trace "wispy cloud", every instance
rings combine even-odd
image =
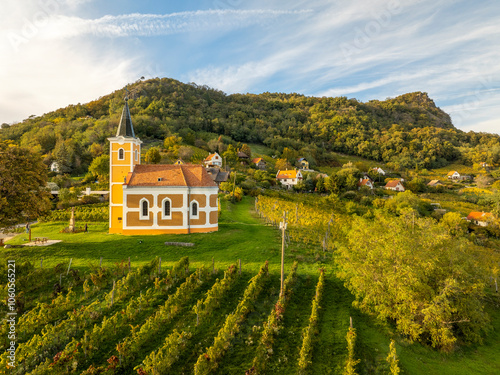
[[[279,17],[305,14],[311,11],[305,10],[292,11],[286,10],[271,10],[263,9],[249,10],[222,9],[218,10],[211,10],[183,12],[167,14],[130,14],[115,16],[107,15],[97,19],[87,19],[58,15],[52,17],[41,33],[41,37],[48,39],[57,39],[88,35],[107,37],[150,36],[168,35],[189,32],[242,28],[258,24],[264,24]]]

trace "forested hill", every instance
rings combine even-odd
[[[439,167],[459,159],[466,164],[485,161],[494,164],[500,162],[500,137],[496,135],[461,131],[454,127],[449,116],[435,105],[426,93],[416,92],[381,101],[375,100],[365,103],[343,97],[330,98],[307,97],[303,95],[275,93],[227,95],[220,91],[194,84],[184,84],[176,80],[164,78],[139,81],[128,86],[130,99],[129,104],[137,136],[144,140],[161,140],[172,134],[178,134],[187,143],[209,149],[208,143],[222,135],[223,142],[260,143],[274,149],[278,156],[286,146],[321,164],[332,161],[331,151],[355,155],[378,161],[391,162],[401,167]],[[75,167],[85,170],[92,159],[91,146],[97,144],[106,147],[106,139],[116,131],[124,101],[125,88],[89,103],[73,105],[37,117],[33,116],[21,123],[10,126],[4,123],[0,132],[0,141],[9,139],[21,145],[37,149],[49,158],[63,150],[74,153]]]

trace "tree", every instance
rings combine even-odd
[[[422,340],[445,351],[452,350],[458,339],[468,342],[480,342],[482,336],[489,327],[489,319],[484,307],[485,282],[488,270],[485,264],[483,252],[464,238],[450,236],[445,229],[435,223],[433,219],[416,217],[414,220],[386,215],[379,212],[373,221],[359,217],[352,217],[351,228],[347,234],[347,245],[339,247],[336,258],[339,268],[338,275],[355,297],[354,305],[364,311],[375,315],[382,320],[389,319],[395,322],[397,330],[411,340]]]
[[[0,227],[3,228],[12,226],[38,217],[45,214],[50,208],[49,194],[46,190],[47,179],[47,169],[40,155],[31,152],[27,149],[16,146],[6,142],[0,142]]]
[[[237,152],[233,145],[228,145],[228,147],[226,151],[222,154],[222,156],[225,160],[227,164],[232,165],[234,164],[238,161],[238,157]]]
[[[288,159],[280,158],[276,160],[275,168],[278,170],[289,170],[291,167],[290,163],[286,160]]]
[[[145,162],[148,164],[158,164],[161,160],[161,156],[159,151],[158,148],[154,147],[151,147],[147,152],[145,156]]]
[[[243,144],[240,148],[239,151],[245,153],[250,159],[251,157],[252,152],[250,148],[247,144]]]
[[[105,154],[94,158],[88,170],[91,173],[95,176],[102,182],[109,180],[110,163],[110,159],[109,155]]]
[[[180,148],[179,146],[178,154],[179,158],[180,158],[185,161],[188,162],[190,161],[194,154],[193,148],[185,146],[181,146]]]

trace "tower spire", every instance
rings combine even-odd
[[[125,105],[124,105],[121,117],[119,126],[117,131],[116,136],[131,137],[135,138],[135,135],[133,127],[129,109],[128,104],[128,91],[127,89],[127,94],[125,98]]]

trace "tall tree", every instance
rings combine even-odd
[[[161,156],[159,150],[155,147],[151,147],[147,152],[145,156],[145,162],[148,164],[158,164],[161,160]]]
[[[0,142],[0,228],[9,227],[30,220],[35,219],[39,216],[45,214],[50,208],[49,194],[46,190],[47,178],[47,168],[43,162],[40,155],[31,152],[27,149],[16,146],[6,142]]]

